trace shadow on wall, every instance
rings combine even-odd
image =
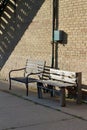
[[[63,31],[63,39],[62,44],[65,45],[67,44],[68,34],[67,33]]]
[[[18,42],[20,40],[24,33],[27,28],[32,21],[35,16],[45,0],[17,0],[16,5],[17,6],[12,6],[11,0],[8,4],[1,18],[0,19],[0,70],[2,69],[5,63],[11,54]]]

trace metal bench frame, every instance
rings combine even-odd
[[[40,61],[35,60],[27,59],[25,67],[23,68],[11,70],[9,73],[9,90],[11,90],[12,86],[12,80],[23,83],[26,85],[26,95],[28,96],[29,83],[33,83],[37,82],[37,79],[41,79],[42,77],[43,72],[44,68],[46,62],[44,61],[42,61],[38,60]],[[16,75],[17,72],[22,72],[20,71],[24,71],[24,76],[19,77],[21,76],[15,77],[13,75],[14,71]],[[34,75],[38,76],[34,78],[35,77],[31,77],[34,76]]]

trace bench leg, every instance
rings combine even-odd
[[[11,90],[11,79],[9,77],[9,90]]]
[[[41,88],[43,84],[41,83],[37,83],[37,88],[38,94],[38,98],[42,98],[42,88]]]
[[[65,93],[65,88],[61,87],[63,88],[59,88],[61,89],[60,92],[61,96],[60,94],[60,106],[62,106],[62,107],[66,106]]]
[[[49,89],[51,89],[50,94],[51,97],[54,97],[54,86],[51,86],[50,84]]]
[[[77,95],[77,104],[81,104],[82,102],[82,93],[81,89],[79,89]]]
[[[77,74],[78,79],[77,88],[77,103],[80,104],[82,103],[82,89],[81,91],[82,87],[82,84],[81,86],[82,82],[82,74],[80,73]]]
[[[26,96],[28,96],[28,84],[26,82]]]
[[[54,97],[54,91],[51,91],[51,95],[50,93],[51,97]]]

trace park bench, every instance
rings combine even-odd
[[[45,90],[48,92],[48,90],[51,94],[52,97],[54,93],[59,91],[60,93],[60,106],[63,106],[63,108],[66,104],[66,91],[64,90],[68,89],[67,90],[72,92],[73,91],[76,93],[74,94],[77,102],[79,105],[81,102],[82,97],[81,90],[81,79],[82,73],[80,72],[73,72],[61,70],[51,68],[47,67],[46,68],[44,72],[43,71],[43,75],[42,79],[41,79],[37,81],[38,97],[41,98],[42,98],[42,92],[43,94],[42,90],[46,91]],[[57,86],[60,90],[60,91],[56,89],[55,90],[55,86],[57,89]]]
[[[9,73],[9,90],[11,90],[12,84],[12,80],[23,83],[26,85],[26,94],[28,97],[28,93],[29,83],[34,83],[38,80],[36,79],[41,79],[42,77],[43,72],[45,64],[45,61],[41,61],[35,60],[27,59],[25,67],[23,68],[11,70]],[[18,72],[20,72],[23,71],[23,76],[16,76],[15,78],[14,73],[17,75]]]

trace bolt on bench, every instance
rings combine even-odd
[[[11,90],[11,88],[12,84],[11,86],[12,80],[23,83],[26,85],[26,94],[28,97],[28,91],[29,83],[33,83],[37,82],[37,79],[41,79],[42,77],[43,72],[45,64],[45,61],[39,61],[35,60],[27,59],[25,67],[23,68],[12,70],[9,72],[9,90]],[[22,71],[24,72],[24,74],[21,78],[20,76],[18,77],[14,77],[13,74],[14,73],[18,74],[17,73],[21,71]],[[34,77],[35,76],[37,77]]]
[[[66,99],[65,92],[66,94],[65,89],[69,89],[68,90],[72,88],[74,91],[75,89],[76,96],[76,100],[79,105],[81,102],[82,97],[81,90],[81,83],[82,73],[80,72],[76,72],[78,73],[74,72],[66,71],[55,69],[50,68],[49,74],[48,72],[44,72],[45,78],[47,74],[47,79],[43,78],[41,81],[41,79],[37,81],[38,97],[41,98],[42,98],[42,89],[45,90],[47,90],[51,92],[51,96],[53,96],[53,94],[55,91],[59,91],[54,88],[56,87],[60,88],[60,106],[64,107],[66,104]]]

